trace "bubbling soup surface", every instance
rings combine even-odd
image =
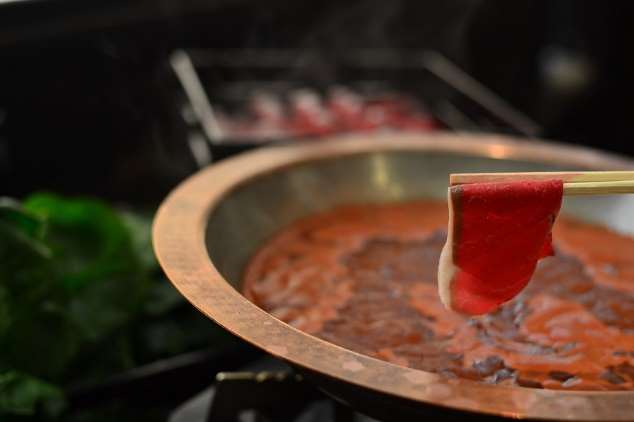
[[[387,205],[350,205],[313,215],[289,225],[264,244],[250,262],[244,276],[244,294],[258,306],[299,329],[345,348],[397,364],[440,374],[492,383],[542,388],[580,390],[634,390],[634,239],[610,231],[604,228],[562,217],[556,222],[553,233],[556,255],[541,261],[528,287],[515,299],[491,314],[476,318],[468,318],[446,310],[438,298],[436,282],[438,259],[446,236],[447,212],[445,202],[414,201]]]

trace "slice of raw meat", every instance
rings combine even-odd
[[[450,187],[448,191],[449,214],[448,237],[440,258],[438,277],[439,296],[447,308],[464,314],[477,315],[491,312],[500,305],[516,296],[528,283],[539,259],[553,254],[551,229],[561,205],[563,192],[563,182],[558,180],[497,183],[476,183]]]

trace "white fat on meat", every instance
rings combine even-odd
[[[441,301],[446,308],[452,309],[451,302],[451,285],[454,277],[458,269],[454,264],[453,257],[453,241],[454,217],[453,202],[451,196],[451,190],[449,187],[447,196],[448,202],[448,212],[449,218],[447,235],[447,239],[440,256],[438,271],[438,290]]]

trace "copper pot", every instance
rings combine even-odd
[[[324,390],[372,415],[397,420],[431,414],[457,416],[466,413],[511,418],[561,420],[634,420],[634,392],[586,392],[560,391],[489,385],[467,380],[447,380],[435,374],[399,366],[356,353],[302,332],[282,322],[245,299],[239,292],[242,271],[249,258],[269,235],[299,217],[343,203],[360,202],[381,202],[426,197],[444,198],[449,172],[579,170],[590,169],[613,170],[634,168],[634,161],[596,151],[534,140],[522,141],[504,137],[440,134],[436,135],[394,135],[349,137],[332,142],[327,140],[295,145],[264,148],[226,160],[197,173],[184,182],[167,197],[156,216],[153,231],[155,251],[163,268],[174,285],[195,307],[231,332],[252,344],[292,364]],[[573,198],[565,201],[564,212],[605,224],[617,230],[634,233],[634,196]]]

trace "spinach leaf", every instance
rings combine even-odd
[[[138,249],[143,240],[141,233],[149,238],[149,228],[134,220],[136,234],[131,228],[130,218],[125,220],[109,206],[97,200],[69,199],[50,194],[35,194],[21,204],[13,200],[0,198],[0,323],[0,413],[32,413],[36,402],[61,394],[53,383],[63,385],[73,378],[73,371],[85,376],[90,373],[95,361],[108,362],[108,368],[100,368],[100,373],[111,373],[134,365],[126,344],[130,341],[122,335],[126,327],[143,309],[150,285],[149,274],[157,268],[155,262]],[[93,359],[82,359],[82,355],[89,355]],[[78,362],[87,363],[83,368]]]
[[[206,347],[211,343],[228,341],[224,332],[188,306],[181,296],[164,278],[155,259],[151,245],[151,214],[116,210],[102,201],[90,199],[71,199],[47,193],[38,193],[21,202],[0,197],[0,421],[31,416],[39,419],[59,415],[64,405],[64,389],[95,384],[108,377],[150,361],[197,348]]]
[[[134,274],[140,272],[140,262],[133,249],[132,240],[127,227],[117,213],[105,204],[98,200],[66,199],[50,194],[35,194],[23,202],[26,210],[46,220],[47,224],[44,240],[53,250],[55,264],[61,275],[63,284],[72,290],[119,275]]]
[[[4,372],[0,372],[0,414],[19,415],[25,416],[30,415],[35,415],[38,411],[47,416],[56,416],[61,412],[64,406],[64,400],[63,395],[60,389],[51,384],[30,376],[13,371]]]

